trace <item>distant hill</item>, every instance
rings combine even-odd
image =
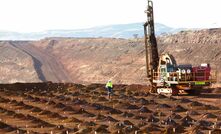
[[[42,39],[48,37],[84,37],[82,38],[89,37],[101,37],[120,38],[132,38],[134,34],[138,34],[138,38],[143,36],[143,23],[132,23],[130,24],[122,24],[116,25],[102,26],[85,29],[69,30],[51,30],[42,32],[30,33],[24,33],[10,32],[0,31],[0,40],[37,40]],[[177,28],[172,28],[162,24],[158,23],[155,24],[156,31],[156,35],[167,34],[179,32],[179,31],[184,30],[183,28],[175,29]]]

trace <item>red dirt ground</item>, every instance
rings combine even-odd
[[[78,134],[93,133],[153,133],[153,134],[160,133],[208,133],[210,132],[216,134],[221,133],[221,112],[220,108],[221,104],[219,89],[214,90],[212,93],[203,93],[198,96],[190,96],[186,95],[174,96],[168,96],[152,94],[148,93],[148,87],[137,85],[115,85],[112,98],[108,101],[107,94],[103,84],[92,84],[87,86],[76,84],[34,83],[30,84],[16,84],[0,85],[0,133],[6,133],[10,134],[17,133],[65,133],[74,133]]]

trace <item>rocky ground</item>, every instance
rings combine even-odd
[[[194,134],[209,133],[216,134],[221,133],[221,120],[220,99],[221,95],[218,89],[217,89],[210,93],[203,93],[199,96],[190,96],[184,95],[169,97],[169,96],[149,94],[148,91],[148,87],[137,85],[125,86],[127,85],[115,85],[112,98],[109,101],[103,84],[94,84],[86,86],[75,84],[34,83],[30,84],[26,84],[0,85],[0,133],[6,133],[10,134],[19,133],[65,133],[63,134],[71,133],[79,134],[92,133],[145,133],[165,133],[169,134],[176,133],[178,134],[183,133]]]

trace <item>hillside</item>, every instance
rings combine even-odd
[[[48,53],[52,53],[62,64],[67,70],[72,78],[75,82],[79,83],[83,82],[84,83],[105,83],[109,78],[114,79],[116,83],[144,83],[145,73],[145,59],[144,46],[142,41],[132,41],[124,39],[112,39],[102,38],[80,39],[62,39],[50,39],[42,40],[39,42],[35,42],[34,45],[38,47],[44,51]]]
[[[86,83],[105,83],[108,79],[112,79],[114,83],[133,84],[147,84],[145,69],[145,49],[143,39],[127,39],[105,38],[48,38],[38,41],[25,41],[1,42],[14,51],[7,51],[1,49],[2,53],[0,55],[1,59],[6,54],[10,56],[5,57],[11,60],[13,64],[9,64],[13,71],[17,71],[14,76],[18,75],[23,77],[15,77],[20,81],[42,81],[65,82]],[[213,69],[217,68],[219,72],[221,68],[221,63],[219,62],[221,58],[221,29],[208,29],[210,30],[191,31],[187,31],[176,34],[158,37],[158,44],[160,53],[169,52],[176,58],[178,64],[189,64],[198,65],[202,63],[210,63]],[[15,82],[14,78],[9,71],[1,77],[0,81]],[[21,71],[17,66],[17,64],[25,66],[23,70],[29,69],[30,70],[25,72],[33,72],[27,74]],[[11,61],[7,60],[1,65],[7,66]],[[5,68],[0,70],[1,74],[5,72]],[[31,63],[26,64],[27,61]],[[18,64],[17,61],[21,61]],[[30,75],[32,74],[38,74],[36,75]]]
[[[37,73],[36,70],[38,70],[39,65],[37,61],[30,55],[24,52],[13,46],[8,42],[0,42],[0,83],[5,83],[24,82],[40,82],[40,73]]]

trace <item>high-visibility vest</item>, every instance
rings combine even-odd
[[[107,82],[106,87],[107,88],[108,87],[113,88],[112,82]]]

